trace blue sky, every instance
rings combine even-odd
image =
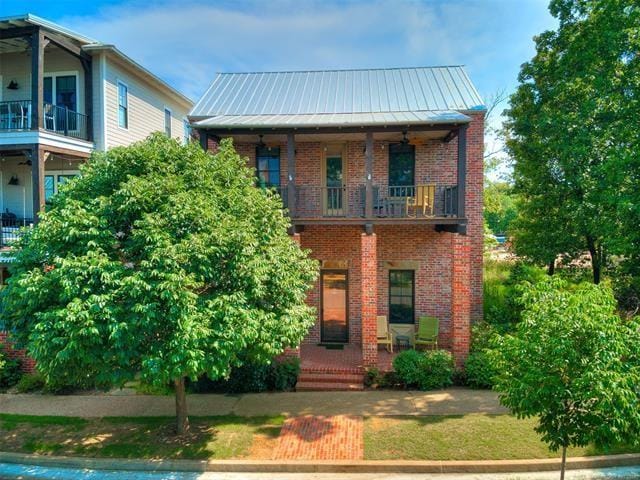
[[[486,98],[504,88],[508,93],[514,89],[520,65],[531,57],[534,51],[533,36],[556,25],[548,12],[546,0],[493,0],[405,1],[401,0],[315,1],[216,1],[166,0],[162,1],[46,0],[0,1],[0,16],[30,12],[62,24],[92,38],[115,45],[128,55],[195,100],[203,93],[217,71],[250,71],[292,69],[361,68],[464,64],[481,94]]]

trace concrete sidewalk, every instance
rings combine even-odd
[[[453,415],[473,413],[500,414],[508,411],[499,405],[495,392],[457,388],[452,388],[446,390],[427,392],[401,391],[323,392],[266,393],[237,395],[197,394],[189,395],[187,399],[189,414],[195,416],[230,415],[251,416],[284,414],[289,416],[312,415],[330,416],[335,415],[383,416],[404,415],[420,416],[437,415]],[[0,394],[0,413],[38,415],[95,417],[114,416],[171,416],[175,414],[174,396],[126,395],[73,395],[63,396],[15,394]]]

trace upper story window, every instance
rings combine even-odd
[[[388,186],[411,186],[415,185],[415,147],[407,143],[389,144],[389,167]]]
[[[117,82],[118,92],[118,123],[119,127],[124,128],[128,128],[128,87],[122,82]]]
[[[166,136],[170,138],[171,136],[171,112],[172,111],[165,107],[164,112],[164,128]]]
[[[280,147],[257,146],[256,151],[256,164],[258,180],[258,185],[261,187],[274,187],[278,188],[280,185]]]
[[[43,77],[43,98],[44,102],[61,107],[65,107],[69,110],[73,111],[77,111],[77,80],[75,75],[48,75]]]

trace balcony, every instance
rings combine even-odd
[[[9,246],[18,239],[20,232],[23,227],[32,227],[34,222],[33,219],[23,218],[18,218],[13,214],[6,212],[1,214],[0,219],[0,247],[5,247]]]
[[[431,223],[451,223],[458,220],[457,195],[457,185],[437,185],[436,184],[405,186],[373,185],[371,214],[367,216],[366,199],[366,186],[362,184],[339,187],[328,187],[308,185],[296,185],[291,189],[285,186],[278,189],[284,204],[295,223],[332,223],[332,221],[351,223],[360,223],[364,221],[376,221],[380,223],[397,223],[415,221]],[[293,190],[295,205],[288,201]]]
[[[89,116],[73,111],[66,108],[45,102],[43,105],[43,126],[45,130],[58,134],[87,141],[91,140],[90,139],[88,126],[89,122]],[[0,102],[0,132],[17,131],[27,131],[32,130],[32,100],[21,100],[19,101],[8,101]]]

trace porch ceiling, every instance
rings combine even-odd
[[[304,133],[295,135],[296,143],[311,142],[330,143],[353,142],[365,142],[366,133]],[[408,132],[406,137],[412,142],[419,142],[443,138],[449,133],[449,129],[442,129],[444,130]],[[377,132],[373,134],[374,141],[378,141],[394,143],[402,140],[404,135],[400,132]],[[237,134],[235,135],[220,135],[220,138],[233,137],[236,144],[243,143],[253,143],[258,144],[260,141],[260,136],[256,134]],[[266,134],[262,136],[262,141],[267,144],[285,144],[287,139],[286,134]]]

